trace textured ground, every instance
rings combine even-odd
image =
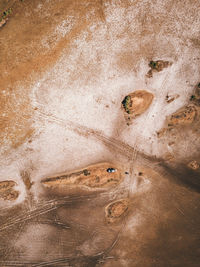
[[[0,0],[1,19],[0,26],[0,217],[0,266],[62,266],[85,267],[99,266],[110,267],[157,267],[179,266],[194,267],[199,266],[200,256],[200,214],[200,168],[200,129],[199,124],[200,52],[199,19],[200,2],[196,0],[173,1],[165,0],[126,0],[122,1],[102,0]],[[154,94],[153,100],[141,106],[143,100],[133,92],[141,90]],[[42,182],[56,176],[51,185]],[[104,162],[103,169],[96,169],[96,164]],[[127,123],[128,115],[140,114],[131,118],[131,123]],[[122,102],[129,95],[138,97],[133,99],[129,98]],[[119,172],[121,176],[115,184],[115,179]]]

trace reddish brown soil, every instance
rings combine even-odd
[[[16,200],[18,198],[19,192],[15,190],[14,191],[14,186],[17,184],[13,181],[4,181],[0,182],[0,198],[4,200]]]
[[[185,125],[190,124],[194,121],[196,114],[197,116],[197,111],[195,107],[191,105],[183,108],[182,108],[178,111],[171,115],[168,120],[168,126]]]
[[[97,0],[93,1],[84,0],[80,3],[76,1],[61,1],[54,5],[48,5],[48,15],[44,16],[41,12],[37,10],[37,6],[42,2],[39,0],[34,1],[28,0],[23,2],[18,0],[8,1],[3,0],[0,4],[0,8],[4,11],[12,6],[12,12],[6,24],[0,30],[1,34],[0,47],[0,55],[1,59],[0,66],[0,86],[3,90],[0,90],[0,145],[7,145],[15,148],[22,144],[32,136],[34,132],[33,122],[32,117],[34,113],[30,97],[30,87],[35,78],[38,78],[56,62],[64,48],[66,53],[70,52],[71,44],[81,31],[87,27],[91,22],[87,20],[86,13],[94,9],[95,13],[94,20],[100,21],[103,19],[102,16],[101,4]],[[53,41],[50,32],[68,15],[80,18],[74,24],[72,29],[66,37],[55,36]],[[42,45],[42,39],[49,35],[48,43],[49,49]],[[84,8],[87,3],[87,9]]]
[[[112,223],[119,219],[119,218],[123,216],[128,209],[128,200],[126,199],[122,199],[111,203],[107,206],[106,205],[105,212],[106,220],[110,223]]]
[[[107,163],[101,163],[89,166],[81,170],[77,170],[72,173],[59,175],[60,176],[56,176],[44,179],[42,182],[45,186],[51,187],[60,186],[78,186],[92,188],[109,188],[115,186],[121,182],[123,178],[120,168],[115,166],[114,164],[105,162]],[[114,172],[110,172],[106,171],[110,168],[114,168]]]
[[[121,106],[124,112],[125,120],[126,118],[127,123],[131,123],[132,119],[142,114],[148,109],[152,102],[154,97],[153,94],[144,90],[138,90],[126,96],[122,102],[122,104]],[[130,99],[127,104],[124,104],[124,100],[125,102],[128,97]]]

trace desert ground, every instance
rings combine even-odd
[[[45,266],[90,267],[198,267],[200,260],[200,33],[200,0],[194,0],[6,0],[0,0],[0,186],[0,266],[39,267]]]

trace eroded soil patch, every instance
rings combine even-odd
[[[0,183],[0,198],[4,200],[16,200],[18,198],[19,194],[20,193],[13,188],[17,185],[16,184],[14,181],[3,181],[1,182]]]
[[[168,126],[185,125],[191,124],[194,120],[196,115],[197,115],[197,111],[195,107],[191,105],[182,108],[178,111],[171,115],[168,119]]]
[[[196,160],[191,160],[193,161],[189,162],[187,166],[191,169],[195,170],[199,169],[200,165],[199,164]]]

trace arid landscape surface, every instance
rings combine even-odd
[[[19,266],[114,267],[198,267],[200,260],[200,43],[200,0],[118,0],[0,0],[0,185],[0,266]]]

